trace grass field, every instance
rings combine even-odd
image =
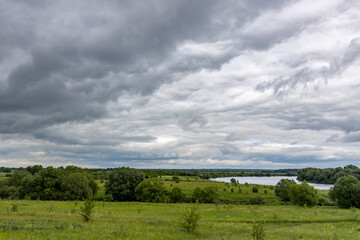
[[[201,216],[200,225],[196,233],[189,233],[183,230],[179,224],[180,215],[192,204],[171,204],[108,202],[97,202],[92,222],[88,223],[83,222],[76,210],[82,202],[68,202],[46,201],[2,201],[0,203],[0,239],[144,239],[251,239],[253,221],[260,220],[265,221],[266,239],[360,239],[360,224],[357,218],[358,212],[354,210],[339,209],[335,207],[324,207],[306,208],[291,206],[262,206],[201,204],[199,208]],[[12,212],[13,204],[18,204],[18,211]]]
[[[360,224],[358,220],[359,210],[340,209],[336,207],[322,207],[306,208],[287,205],[281,205],[275,196],[273,187],[248,184],[229,184],[201,179],[194,177],[180,177],[180,182],[172,181],[172,176],[162,176],[161,180],[169,191],[174,186],[180,186],[189,199],[195,188],[200,187],[213,186],[218,188],[220,199],[230,204],[199,204],[201,218],[199,227],[195,233],[189,233],[180,227],[180,218],[186,209],[195,204],[164,204],[132,202],[97,202],[93,216],[93,220],[89,223],[85,223],[79,214],[80,202],[5,200],[0,200],[0,239],[113,239],[217,239],[221,240],[242,239],[251,239],[252,228],[255,221],[264,221],[267,239],[360,239]],[[266,201],[266,205],[244,205],[238,204],[260,195]],[[97,181],[99,188],[98,197],[103,197],[105,192],[104,182]],[[328,191],[318,191],[322,197],[327,197]],[[257,194],[252,191],[253,187],[259,188]]]

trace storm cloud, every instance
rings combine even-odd
[[[118,1],[18,1],[2,0],[0,4],[0,166],[21,166],[37,164],[58,166],[72,164],[91,167],[108,167],[127,166],[147,168],[272,168],[342,166],[348,164],[357,164],[360,156],[360,68],[360,7],[357,1],[334,0],[324,1],[297,0],[289,1],[276,0],[272,1],[249,0],[245,1],[182,0]]]

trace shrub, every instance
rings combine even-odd
[[[308,185],[306,181],[303,181],[300,185],[296,184],[291,186],[289,196],[290,194],[290,200],[293,204],[301,206],[313,206],[317,204],[318,203],[318,199],[317,190],[315,190],[313,186]]]
[[[290,201],[290,190],[291,186],[296,185],[296,183],[294,180],[286,179],[282,179],[276,184],[275,189],[275,195],[281,200],[286,202]]]
[[[135,192],[136,187],[144,180],[144,174],[139,170],[128,168],[123,167],[115,170],[109,174],[109,179],[104,186],[106,187],[105,194],[111,194],[116,201],[132,201],[136,199]]]
[[[253,187],[252,190],[253,193],[258,193],[258,188],[257,187]]]
[[[348,208],[353,207],[360,208],[360,184],[359,180],[355,177],[350,175],[348,175],[337,179],[337,180],[333,188],[330,189],[329,194],[330,198],[335,201],[336,204],[343,208]]]
[[[251,205],[261,205],[265,204],[265,203],[264,199],[260,196],[255,196],[257,197],[252,197],[249,202]]]
[[[91,220],[91,216],[92,214],[96,203],[93,196],[87,198],[84,202],[82,206],[80,206],[79,214],[80,214],[85,222],[89,222]]]
[[[196,187],[193,193],[193,194],[192,198],[194,202],[205,203],[213,203],[218,197],[218,191],[216,187],[215,187],[208,186],[203,189],[199,188],[201,187]]]
[[[234,178],[232,178],[230,179],[231,183],[236,184],[236,179]]]
[[[11,206],[11,211],[16,212],[18,211],[18,204],[17,203],[13,203]]]
[[[199,224],[200,216],[199,210],[197,205],[195,205],[185,210],[180,220],[180,224],[182,228],[189,232],[193,232],[197,229]]]
[[[176,181],[174,182],[178,183],[180,182],[180,178],[177,176],[173,176],[172,179],[172,181]]]
[[[179,187],[173,187],[175,188],[171,188],[173,189],[168,193],[169,201],[173,203],[179,202],[183,202],[185,198],[185,194],[183,193],[181,188]]]
[[[135,192],[136,197],[139,201],[146,202],[166,202],[166,193],[164,185],[159,179],[155,178],[151,179],[147,179],[142,182],[136,187]]]
[[[265,234],[266,236],[265,231],[264,222],[262,221],[258,221],[253,223],[252,234],[251,234],[254,240],[264,240],[265,238]]]

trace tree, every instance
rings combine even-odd
[[[26,170],[32,174],[33,175],[43,169],[44,168],[40,165],[33,165],[35,166],[30,166],[26,167]]]
[[[82,206],[80,206],[79,214],[80,214],[85,222],[89,222],[91,220],[91,216],[94,210],[95,204],[96,206],[95,198],[93,196],[89,196],[84,202]]]
[[[218,197],[218,191],[216,187],[215,187],[208,186],[203,189],[199,188],[201,187],[196,187],[193,193],[193,194],[192,198],[194,202],[196,201],[200,203],[213,203]]]
[[[164,185],[159,179],[155,178],[151,179],[147,179],[142,182],[136,187],[135,192],[136,197],[139,201],[146,202],[166,202],[166,191]]]
[[[64,196],[63,195],[64,200],[79,200],[86,199],[95,194],[97,189],[97,188],[93,189],[92,186],[91,182],[96,182],[91,178],[89,178],[86,174],[78,172],[73,172],[75,173],[71,173],[65,177],[64,178],[62,184],[62,189]]]
[[[186,210],[181,217],[180,221],[180,225],[187,231],[189,232],[193,232],[198,228],[199,224],[200,216],[199,209],[197,205],[196,205],[186,209]]]
[[[91,174],[84,170],[79,168],[81,170],[75,171],[66,171],[62,168],[58,168],[48,167],[37,172],[32,175],[29,174],[23,178],[19,187],[20,198],[29,197],[32,199],[51,200],[78,200],[83,199],[95,194],[97,190],[97,185]]]
[[[138,185],[144,180],[144,174],[139,170],[131,168],[125,167],[116,169],[109,174],[109,179],[107,183],[106,181],[105,188],[106,186],[105,194],[111,194],[116,201],[131,201],[136,200],[135,194],[135,190]]]
[[[291,186],[296,185],[296,183],[294,180],[286,179],[282,179],[276,184],[275,189],[275,195],[281,200],[286,202],[290,201],[290,194],[289,196]]]
[[[337,180],[333,188],[330,189],[329,194],[330,198],[336,202],[340,207],[345,208],[354,207],[359,208],[360,206],[360,183],[359,181],[356,177],[349,175],[342,177]]]
[[[181,188],[179,187],[173,187],[171,191],[168,193],[169,201],[173,203],[180,202],[182,202],[185,198],[185,194],[183,193]]]
[[[303,181],[300,185],[296,184],[291,186],[289,196],[290,196],[290,200],[293,204],[301,206],[308,206],[310,207],[316,205],[318,202],[317,190],[315,190],[313,186],[308,185],[306,181]]]

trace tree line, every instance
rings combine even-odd
[[[119,201],[136,201],[149,202],[166,203],[189,202],[212,203],[218,198],[218,189],[214,187],[207,187],[203,188],[197,187],[194,191],[191,199],[187,199],[181,188],[176,186],[172,187],[171,190],[167,190],[163,182],[158,179],[160,178],[146,178],[142,170],[123,167],[114,170],[109,174],[109,178],[105,185],[105,199]],[[179,179],[175,175],[172,180]]]
[[[96,194],[98,187],[92,174],[88,170],[73,166],[69,166],[65,168],[61,167],[57,168],[51,167],[44,168],[38,164],[34,166],[30,166],[24,169],[13,172],[7,180],[0,182],[0,198],[43,200],[82,200]]]
[[[319,169],[317,168],[306,168],[298,170],[297,174],[297,178],[300,182],[305,180],[308,182],[326,184],[333,184],[340,178],[347,175],[351,175],[357,178],[358,179],[360,179],[360,169],[356,166],[352,165],[348,165],[343,168],[342,167],[332,168]]]

